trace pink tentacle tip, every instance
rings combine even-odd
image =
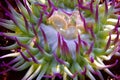
[[[79,73],[82,73],[80,74],[85,75],[87,71],[87,70],[86,66],[85,66],[83,71]]]

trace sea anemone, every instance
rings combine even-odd
[[[106,60],[110,60],[112,56],[116,55],[120,55],[120,36],[119,38],[120,32],[119,24],[120,19],[119,15],[114,13],[120,11],[120,8],[114,8],[120,3],[117,3],[113,0],[110,1],[106,0],[102,3],[100,3],[100,0],[23,0],[22,2],[19,0],[15,0],[17,5],[18,10],[14,9],[10,3],[6,0],[5,0],[10,10],[8,10],[1,5],[0,6],[6,12],[5,15],[11,19],[0,19],[0,25],[14,32],[11,33],[0,32],[0,36],[3,36],[11,39],[15,41],[15,43],[6,47],[0,46],[0,50],[17,50],[12,53],[1,56],[0,55],[0,59],[10,57],[14,57],[14,59],[7,63],[3,62],[0,67],[6,67],[7,70],[0,72],[2,74],[11,70],[20,71],[24,70],[29,68],[22,80],[31,80],[36,78],[36,80],[40,80],[44,77],[48,78],[55,79],[55,77],[63,78],[65,80],[69,78],[76,80],[81,79],[79,80],[84,80],[86,75],[92,80],[96,80],[94,75],[97,75],[101,80],[105,80],[104,79],[100,70],[103,70],[111,76],[119,80],[119,76],[114,75],[108,68],[115,66],[118,62],[117,58],[115,63],[109,65],[105,65],[103,61]]]

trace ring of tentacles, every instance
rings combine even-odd
[[[87,75],[91,80],[95,80],[94,75],[98,75],[101,80],[105,80],[104,79],[100,71],[103,70],[113,77],[119,80],[119,76],[114,75],[108,68],[115,66],[119,62],[116,60],[114,64],[106,65],[102,62],[105,60],[110,60],[113,55],[119,55],[120,43],[120,38],[119,36],[120,32],[119,23],[120,19],[119,15],[114,13],[120,10],[120,8],[114,8],[118,4],[113,0],[109,2],[106,0],[100,5],[99,0],[74,0],[76,1],[70,0],[24,0],[21,3],[19,0],[15,0],[18,8],[17,12],[9,2],[5,0],[10,10],[5,9],[1,3],[0,7],[2,7],[6,13],[5,15],[10,17],[10,20],[6,19],[0,19],[0,25],[15,32],[13,33],[8,33],[0,32],[0,36],[3,36],[14,40],[15,42],[14,44],[5,47],[1,46],[0,49],[5,50],[18,50],[14,52],[0,57],[0,59],[10,57],[16,57],[8,63],[4,63],[0,64],[8,69],[0,73],[1,74],[10,70],[21,71],[29,68],[28,71],[22,79],[23,80],[30,80],[36,78],[36,80],[40,80],[43,77],[55,79],[56,76],[64,79],[65,80],[69,78],[67,77],[77,80],[79,79],[84,80]]]

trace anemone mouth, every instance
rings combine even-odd
[[[54,12],[48,19],[48,24],[52,25],[56,31],[60,33],[65,39],[69,40],[76,39],[79,33],[80,35],[83,31],[84,33],[83,20],[82,22],[81,18],[79,14],[79,11],[75,10],[77,11],[73,11],[69,12],[71,14],[69,15],[64,12],[60,10],[58,10]]]

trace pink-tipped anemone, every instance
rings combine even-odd
[[[23,3],[19,0],[15,0],[17,5],[18,11],[15,10],[9,2],[6,0],[5,1],[10,9],[8,11],[1,3],[0,5],[10,19],[11,20],[4,19],[0,19],[0,25],[15,32],[11,33],[0,32],[0,36],[3,36],[11,39],[15,41],[15,43],[6,47],[0,46],[0,50],[16,50],[16,52],[11,53],[1,56],[0,55],[0,59],[11,57],[14,57],[14,59],[7,63],[3,62],[0,67],[6,67],[7,70],[0,72],[2,74],[11,70],[20,71],[27,69],[29,69],[25,75],[21,80],[31,80],[35,78],[37,80],[41,80],[43,77],[48,78],[55,79],[55,76],[65,80],[70,78],[74,80],[84,80],[86,76],[92,80],[96,80],[97,79],[93,76],[96,75],[102,80],[104,79],[100,70],[103,70],[111,76],[119,80],[120,77],[112,73],[109,69],[110,68],[117,65],[118,61],[117,59],[114,64],[105,65],[104,60],[110,60],[114,55],[119,54],[120,46],[120,15],[115,13],[120,11],[120,7],[116,8],[119,4],[113,0],[110,1],[106,0],[102,3],[100,3],[100,0],[23,0]]]

